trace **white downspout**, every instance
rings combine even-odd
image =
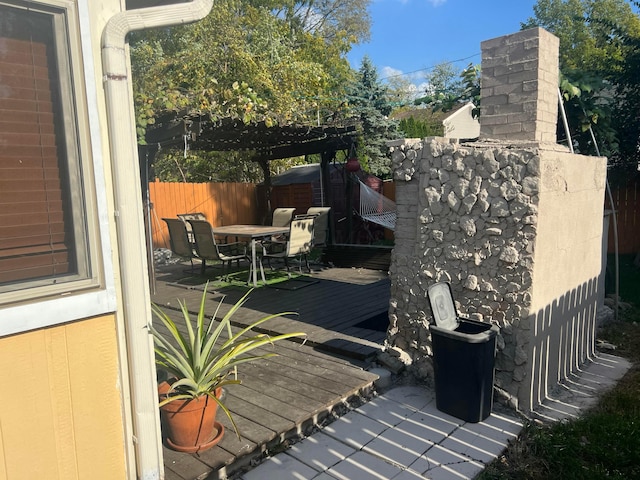
[[[213,5],[213,0],[194,0],[187,3],[125,11],[113,16],[106,25],[102,39],[103,84],[105,89],[114,190],[115,216],[122,290],[120,299],[127,340],[127,354],[129,362],[131,400],[133,416],[133,441],[136,454],[136,478],[146,480],[164,479],[164,471],[157,399],[156,373],[152,338],[145,327],[151,322],[150,298],[141,191],[131,77],[126,39],[127,34],[133,31],[194,22],[202,19],[209,13]]]

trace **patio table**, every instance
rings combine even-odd
[[[289,227],[280,227],[257,225],[231,225],[227,226],[213,227],[212,230],[215,235],[233,236],[247,238],[251,238],[251,265],[252,275],[251,280],[254,286],[257,286],[257,262],[256,247],[257,239],[268,237],[275,235],[283,234],[289,232]]]

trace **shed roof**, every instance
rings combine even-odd
[[[407,118],[412,117],[418,120],[434,122],[442,122],[451,117],[461,110],[469,105],[473,105],[475,107],[472,102],[467,102],[465,103],[460,103],[453,106],[450,110],[444,111],[439,109],[435,110],[427,107],[407,108],[400,109],[392,114],[392,118],[399,120],[407,119]]]
[[[314,164],[299,165],[294,166],[282,173],[273,177],[271,182],[273,186],[284,185],[299,184],[312,183],[320,180],[321,170],[321,166],[318,162]]]

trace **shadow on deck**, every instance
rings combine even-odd
[[[217,417],[228,431],[218,446],[197,454],[183,454],[164,448],[165,478],[169,480],[220,479],[228,477],[241,470],[266,451],[275,449],[288,439],[308,433],[333,413],[359,401],[370,393],[378,376],[365,370],[381,347],[386,335],[380,325],[362,328],[363,322],[387,312],[390,293],[390,282],[385,272],[348,268],[324,268],[314,270],[310,276],[255,289],[242,309],[234,314],[233,323],[237,326],[247,325],[267,314],[295,310],[297,317],[276,317],[263,325],[266,332],[274,334],[301,331],[308,335],[305,345],[290,340],[276,344],[277,357],[239,367],[239,376],[244,383],[229,388],[226,393],[228,405],[243,437],[238,440],[227,418],[222,414]],[[169,267],[160,267],[156,273],[156,291],[151,300],[169,310],[178,308],[177,299],[185,300],[191,311],[198,308],[206,278],[185,274],[185,265],[176,265]],[[212,315],[222,298],[223,302],[218,315],[222,315],[249,289],[241,285],[217,289],[215,284],[209,286],[207,313]]]

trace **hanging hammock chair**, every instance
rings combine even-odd
[[[358,179],[360,190],[360,202],[358,215],[366,221],[375,223],[393,231],[395,229],[396,217],[396,203],[371,188]]]

